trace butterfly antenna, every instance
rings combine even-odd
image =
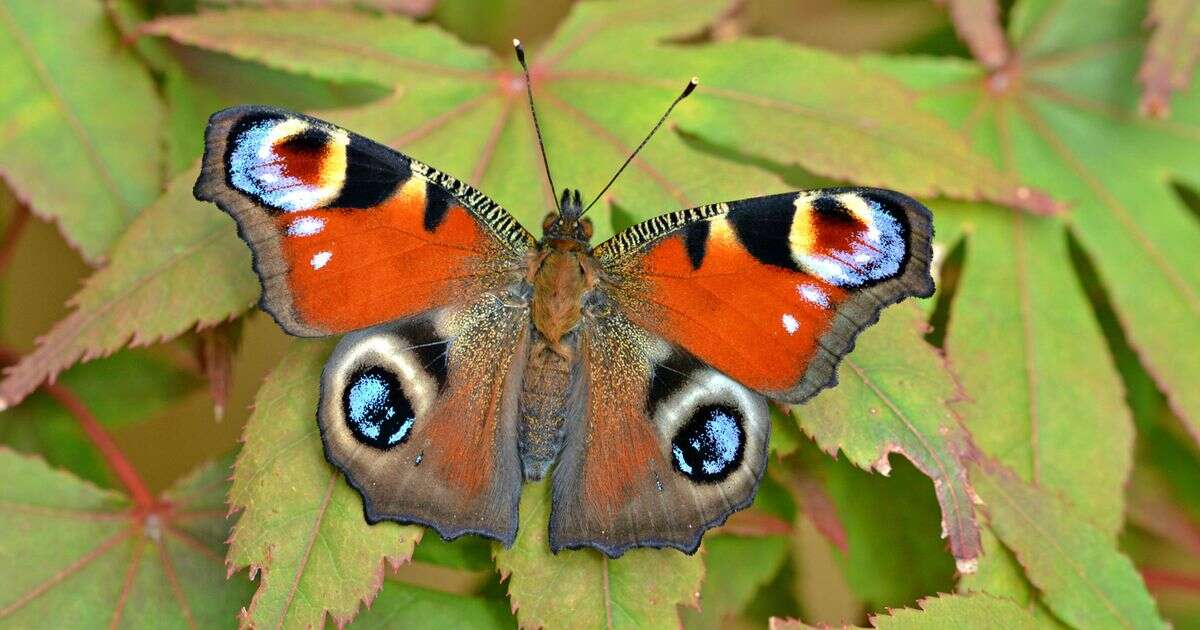
[[[532,82],[526,61],[523,47],[519,39],[512,39],[517,58],[523,70],[529,106],[544,167],[551,191],[557,191],[551,174],[547,154],[534,104],[532,89]]]
[[[599,201],[621,174],[664,123],[676,106],[693,92],[698,85],[699,81],[697,77],[693,77],[679,96],[677,96],[658,121],[637,147],[633,150],[629,156],[599,193],[580,214],[580,217]]]

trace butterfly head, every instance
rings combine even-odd
[[[543,226],[544,241],[573,241],[585,245],[589,242],[593,232],[593,227],[590,220],[582,217],[583,209],[579,190],[564,189],[560,198],[558,210],[550,212],[543,221]]]

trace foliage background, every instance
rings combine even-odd
[[[0,416],[0,625],[294,626],[429,623],[487,626],[748,626],[828,623],[902,627],[955,623],[1086,627],[1200,626],[1200,264],[1200,90],[1188,87],[1200,47],[1200,8],[1195,0],[1022,0],[1018,1],[832,0],[668,3],[384,0],[0,0],[0,301],[0,359],[11,366],[0,392],[13,405]],[[842,367],[840,387],[776,417],[769,473],[754,507],[707,536],[700,555],[640,550],[611,563],[588,551],[548,555],[545,485],[525,488],[520,539],[510,551],[470,538],[447,544],[415,527],[363,524],[358,497],[323,462],[312,416],[325,342],[291,342],[251,306],[258,288],[229,218],[189,197],[207,115],[223,105],[254,101],[316,112],[471,180],[534,226],[548,205],[507,43],[516,35],[529,47],[554,166],[561,180],[594,191],[689,76],[701,75],[701,87],[616,188],[599,222],[600,235],[675,207],[842,181],[892,187],[926,198],[938,218],[939,292],[932,301],[893,308]]]

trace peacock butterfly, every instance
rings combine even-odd
[[[594,248],[579,191],[564,190],[537,240],[495,201],[451,175],[319,119],[268,107],[240,106],[213,114],[206,133],[206,151],[194,194],[233,215],[262,284],[261,306],[292,336],[344,335],[324,368],[317,416],[327,458],[363,496],[365,518],[427,524],[447,539],[474,533],[512,544],[522,483],[552,474],[551,549],[593,547],[614,558],[634,546],[670,547],[694,553],[704,532],[751,503],[765,470],[770,426],[767,399],[798,404],[836,383],[836,367],[862,329],[877,321],[881,309],[908,296],[931,296],[931,213],[921,203],[894,191],[868,188],[829,188],[717,203],[665,214],[628,228]],[[654,127],[697,86],[694,79]]]

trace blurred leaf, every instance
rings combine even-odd
[[[633,549],[614,561],[592,549],[566,550],[551,554],[548,538],[550,503],[550,483],[546,481],[525,484],[519,508],[520,519],[517,539],[510,549],[495,545],[496,566],[502,578],[508,580],[509,597],[522,627],[570,627],[585,621],[610,628],[679,626],[676,604],[696,606],[704,571],[701,552],[690,556],[673,549]]]
[[[1065,504],[1047,492],[1023,482],[1011,472],[994,463],[986,462],[972,468],[972,481],[984,505],[989,525],[1005,545],[1013,551],[1032,583],[1041,591],[1044,602],[1063,620],[1076,627],[1165,627],[1141,578],[1128,558],[1116,550],[1109,536],[1078,516]]]
[[[0,449],[0,530],[5,533],[0,549],[0,625],[7,627],[229,627],[250,586],[241,576],[228,578],[219,553],[228,531],[224,502],[229,467],[227,463],[203,466],[162,495],[161,504],[148,511],[136,509],[124,495],[95,487],[36,459]]]
[[[358,8],[414,16],[428,15],[438,3],[437,0],[199,0],[200,9],[215,9],[237,7],[265,8],[278,10],[322,8]]]
[[[160,193],[161,147],[158,137],[162,111],[150,77],[128,50],[123,48],[108,22],[101,2],[82,0],[49,3],[38,0],[3,0],[0,4],[0,65],[4,78],[0,85],[0,175],[38,216],[57,222],[64,236],[88,261],[99,262],[130,220]]]
[[[516,628],[516,622],[505,601],[498,599],[486,599],[482,597],[457,595],[388,580],[368,611],[363,612],[353,623],[352,628],[358,630],[373,628],[469,628],[473,629]]]
[[[201,384],[194,375],[146,351],[131,350],[91,363],[77,366],[62,374],[58,381],[86,402],[98,421],[108,427],[130,424],[150,418],[195,390]],[[85,480],[112,488],[115,480],[99,455],[80,429],[76,420],[45,392],[37,392],[16,407],[0,414],[0,442],[22,451],[39,453],[52,466],[66,469]]]
[[[197,332],[195,343],[195,354],[200,368],[208,383],[209,395],[213,403],[213,413],[216,420],[221,420],[224,416],[233,382],[233,358],[240,344],[243,325],[242,320],[236,320]]]
[[[1151,0],[1146,23],[1155,30],[1148,43],[1138,77],[1143,86],[1143,92],[1139,105],[1143,113],[1155,117],[1166,117],[1169,107],[1169,100],[1172,92],[1186,89],[1191,81],[1197,60],[1200,56],[1200,3],[1195,0]]]
[[[1000,19],[1001,8],[998,0],[935,0],[940,4],[947,6],[959,37],[968,45],[974,58],[983,66],[992,69],[1000,68],[1008,61],[1010,54],[1007,41]]]
[[[250,251],[236,238],[233,220],[209,205],[192,200],[191,190],[197,171],[192,170],[174,179],[163,198],[142,213],[115,245],[111,262],[88,279],[82,290],[70,300],[74,311],[40,339],[38,348],[7,371],[5,380],[0,383],[0,403],[16,404],[43,382],[78,361],[107,355],[123,347],[146,345],[180,335],[194,326],[213,325],[243,311],[256,301],[260,289],[250,265]]]
[[[780,536],[749,538],[726,535],[708,536],[705,541],[704,570],[705,578],[700,594],[700,610],[682,607],[680,611],[684,628],[692,629],[725,628],[727,618],[741,611],[750,601],[757,591],[767,583],[778,573],[787,557],[787,538]]]
[[[980,594],[968,595],[941,595],[918,601],[920,609],[906,609],[891,610],[885,615],[877,615],[870,618],[871,627],[881,630],[893,630],[942,628],[949,629],[962,628],[1008,630],[1015,628],[1034,628],[1041,627],[1033,617],[1015,603],[1001,598]],[[799,630],[813,627],[795,620],[771,619],[771,630]]]
[[[835,504],[835,517],[844,529],[846,547],[839,558],[849,585],[857,596],[867,604],[868,610],[878,611],[913,604],[923,595],[952,590],[955,566],[940,537],[938,506],[925,478],[907,462],[897,462],[888,477],[867,474],[846,462],[810,453],[806,459]]]
[[[1200,353],[1178,351],[1200,346],[1200,265],[1195,264],[1195,252],[1200,250],[1200,224],[1168,184],[1173,179],[1200,184],[1200,161],[1195,158],[1200,132],[1200,90],[1177,94],[1174,118],[1169,122],[1146,120],[1134,114],[1138,97],[1133,80],[1144,39],[1138,27],[1144,6],[1136,1],[1097,3],[1084,0],[1026,0],[1014,6],[1010,28],[1019,65],[989,77],[978,65],[956,60],[873,58],[866,65],[889,72],[923,93],[920,105],[969,132],[976,145],[1035,185],[1041,185],[1057,197],[1074,202],[1070,226],[1094,264],[1132,346],[1197,440],[1200,435]],[[1061,257],[1041,266],[1066,267]]]
[[[946,401],[961,395],[939,354],[922,339],[926,328],[922,311],[908,302],[885,311],[878,324],[860,334],[856,350],[839,366],[839,386],[823,393],[795,411],[802,429],[813,437],[821,449],[831,454],[841,450],[854,466],[887,474],[891,468],[888,458],[891,453],[902,453],[924,474],[931,478],[942,514],[942,533],[949,538],[951,551],[961,572],[971,571],[980,553],[980,536],[966,472],[961,458],[970,453],[970,438],[947,408]]]
[[[167,159],[171,175],[188,170],[202,154],[204,146],[204,130],[211,113],[230,106],[249,103],[267,103],[273,106],[302,111],[359,105],[386,96],[388,92],[378,86],[358,82],[339,84],[284,72],[211,52],[178,45],[165,45],[170,55],[162,70],[165,76],[163,89],[167,110],[166,137]],[[165,44],[161,41],[144,38],[144,42]]]
[[[413,560],[452,568],[472,571],[491,570],[493,565],[491,543],[483,538],[475,536],[467,536],[451,541],[445,541],[436,535],[424,538],[413,554]]]
[[[326,462],[315,416],[319,392],[319,375],[330,350],[328,341],[297,341],[260,389],[243,439],[244,445],[235,465],[234,482],[229,495],[230,508],[243,511],[231,536],[227,563],[233,568],[250,567],[251,578],[261,573],[260,586],[241,617],[246,624],[262,627],[321,627],[328,613],[341,626],[355,617],[360,603],[371,603],[384,580],[385,561],[394,568],[409,560],[423,529],[389,522],[367,525],[360,495]]]

